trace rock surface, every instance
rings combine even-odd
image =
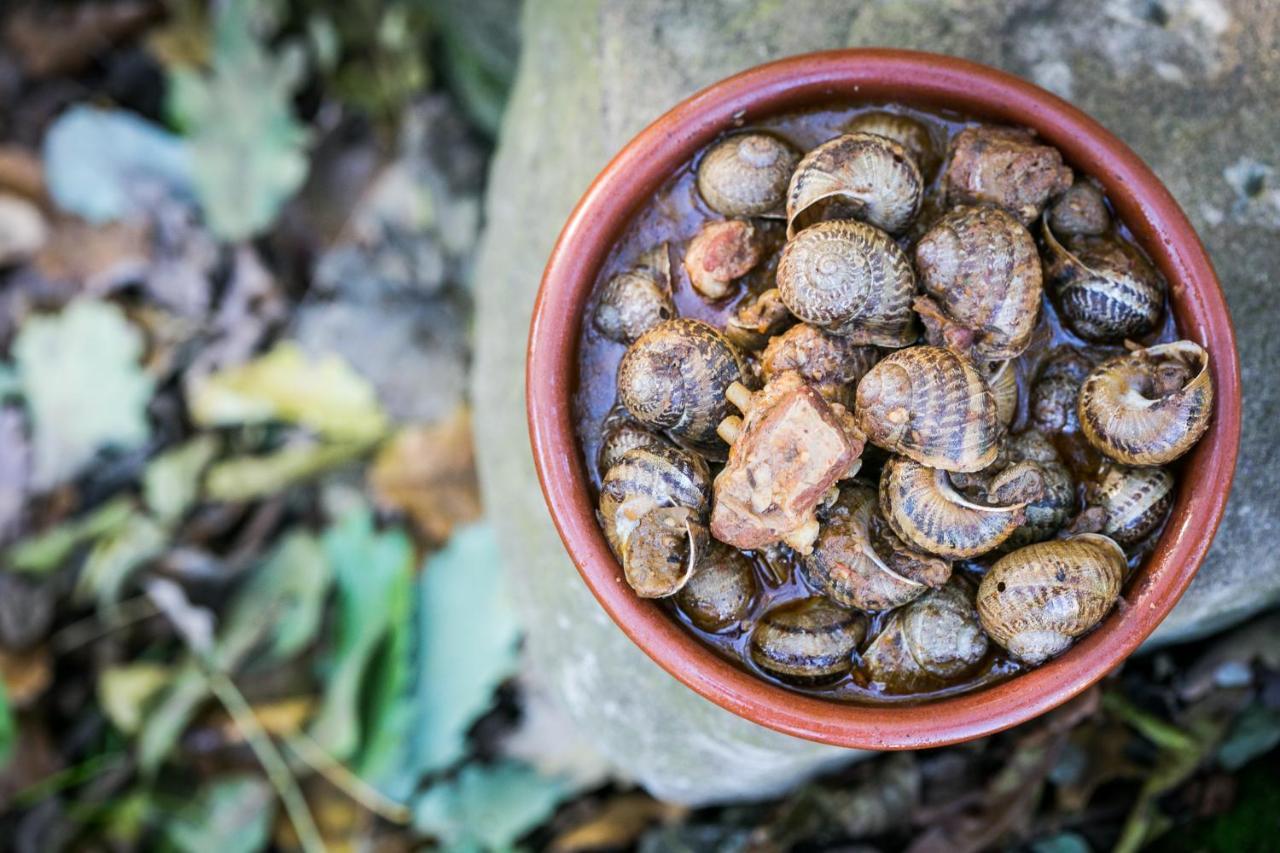
[[[1203,635],[1280,601],[1280,565],[1270,551],[1277,528],[1280,386],[1266,380],[1280,357],[1280,338],[1269,326],[1280,313],[1280,286],[1270,280],[1280,261],[1280,87],[1280,6],[1237,0],[1098,0],[1068,4],[1037,0],[993,4],[972,0],[837,4],[816,0],[705,0],[556,0],[527,4],[521,70],[504,124],[489,191],[488,228],[477,273],[477,356],[474,392],[483,484],[528,624],[531,666],[619,770],[665,798],[694,803],[765,796],[852,754],[780,736],[739,719],[700,699],[659,670],[615,628],[579,581],[543,508],[524,429],[523,366],[528,319],[541,270],[564,219],[593,176],[633,134],[692,91],[753,64],[804,51],[856,45],[911,47],[968,57],[1020,74],[1072,100],[1128,142],[1160,174],[1201,232],[1223,280],[1239,332],[1246,394],[1243,444],[1233,499],[1208,561],[1190,590],[1153,642],[1171,642]]]

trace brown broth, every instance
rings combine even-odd
[[[601,268],[579,337],[579,383],[574,396],[574,422],[586,467],[597,491],[602,473],[596,469],[602,422],[616,400],[615,375],[625,347],[600,335],[591,322],[600,289],[611,277],[636,265],[642,254],[665,241],[672,247],[672,295],[679,315],[703,320],[722,329],[739,304],[770,285],[772,263],[731,298],[710,303],[693,290],[680,262],[686,246],[705,222],[723,218],[705,205],[695,187],[697,156],[669,178],[650,203],[636,214]],[[975,673],[940,690],[894,696],[867,682],[856,659],[852,674],[819,687],[798,686],[776,678],[753,665],[749,648],[751,631],[759,618],[776,606],[814,595],[799,576],[794,555],[789,553],[778,563],[779,580],[762,555],[744,551],[753,559],[760,591],[746,619],[716,634],[695,627],[670,599],[661,603],[670,616],[723,657],[763,679],[809,695],[852,702],[914,702],[967,691],[1008,678],[1024,670],[994,643]],[[770,130],[804,152],[841,133],[843,126],[859,113],[885,109],[912,116],[933,129],[939,152],[969,122],[955,114],[923,111],[884,104],[869,104],[853,108],[836,108],[786,114],[756,122],[751,129]],[[1046,355],[1058,345],[1071,345],[1100,356],[1122,353],[1124,347],[1093,344],[1081,340],[1062,325],[1046,291],[1032,346],[1015,361],[1019,407],[1010,431],[1016,433],[1027,425],[1030,386]],[[1051,436],[1077,482],[1078,506],[1083,505],[1083,493],[1097,473],[1101,457],[1075,432],[1062,431]],[[909,251],[915,241],[942,212],[940,175],[934,174],[926,190],[920,217],[899,243]],[[1160,328],[1139,342],[1145,345],[1175,340],[1179,336],[1167,303]],[[976,582],[997,555],[956,563],[955,572]],[[1163,531],[1163,526],[1133,550],[1129,562],[1131,573],[1144,559]],[[877,634],[888,612],[872,613],[868,641]],[[867,463],[859,478],[878,481],[878,466]],[[1132,243],[1132,234],[1117,220],[1116,235]]]

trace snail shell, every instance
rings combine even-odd
[[[825,221],[805,230],[786,244],[779,259],[776,279],[780,297],[788,309],[802,321],[853,339],[857,343],[897,348],[913,342],[918,335],[911,306],[915,290],[915,275],[908,257],[887,233],[855,220]]]
[[[893,352],[875,365],[857,385],[855,414],[860,428],[873,444],[928,466],[949,471],[971,472],[980,470],[995,461],[1000,430],[995,401],[986,380],[969,359],[944,348],[924,345]]]
[[[923,122],[906,115],[884,111],[871,111],[859,114],[844,126],[847,133],[869,133],[884,137],[903,146],[911,156],[924,176],[931,175],[941,161],[938,146],[928,126]]]
[[[704,522],[710,498],[710,477],[706,464],[698,457],[673,447],[659,449],[634,448],[625,452],[606,473],[601,485],[599,507],[602,528],[611,547],[622,563],[627,581],[641,597],[664,597],[678,592],[688,580],[710,540]]]
[[[932,590],[891,614],[880,631],[862,654],[862,668],[870,680],[892,694],[913,693],[945,687],[973,671],[987,655],[989,643],[976,614],[972,588],[960,578],[955,579],[938,589]]]
[[[1098,534],[1083,534],[1066,539],[1032,544],[1008,554],[993,564],[981,581],[977,597],[978,615],[987,634],[1017,659],[1035,666],[1065,651],[1074,640],[1096,626],[1116,604],[1126,567],[1125,553],[1115,541]]]
[[[1075,512],[1076,502],[1076,491],[1074,479],[1054,446],[1044,434],[1035,430],[1029,430],[1007,439],[1004,451],[1010,463],[1033,462],[1039,467],[1045,487],[1040,497],[1025,506],[1025,520],[1002,545],[1002,549],[1012,549],[1050,538],[1060,530]]]
[[[601,444],[597,456],[598,470],[602,476],[612,468],[628,450],[635,448],[649,449],[660,453],[675,446],[670,441],[640,424],[620,405],[615,405],[606,416],[602,424],[601,435]]]
[[[838,604],[869,611],[889,610],[904,604],[941,585],[951,576],[951,565],[945,560],[913,551],[889,530],[876,530],[879,513],[875,489],[861,483],[852,483],[842,488],[838,500],[823,513],[823,523],[812,553],[800,559],[801,570],[810,586]]]
[[[1138,350],[1103,362],[1084,381],[1079,396],[1078,411],[1081,427],[1088,442],[1110,458],[1128,465],[1151,466],[1167,464],[1190,450],[1207,429],[1212,412],[1213,390],[1206,351],[1194,342],[1183,340]]]
[[[943,179],[946,204],[991,204],[1005,209],[1014,214],[1024,226],[1029,226],[1042,212],[1048,199],[1066,190],[1072,183],[1072,171],[1063,163],[1060,152],[1052,147],[1038,143],[1028,130],[988,126],[977,126],[964,129],[953,138],[949,148]]]
[[[628,344],[664,320],[674,317],[676,312],[671,296],[670,261],[666,243],[645,254],[638,266],[611,278],[603,288],[594,313],[594,326],[606,337],[619,343]]]
[[[1030,393],[1029,406],[1030,421],[1036,428],[1049,432],[1076,432],[1079,427],[1077,409],[1080,386],[1093,367],[1093,362],[1085,353],[1073,347],[1063,346],[1052,351],[1045,360]]]
[[[858,344],[848,338],[832,334],[809,324],[801,323],[770,340],[761,357],[760,362],[764,378],[769,381],[787,371],[796,371],[828,400],[852,408],[855,385],[876,362],[881,354],[877,348]]]
[[[1111,220],[1103,192],[1090,182],[1078,180],[1053,203],[1047,214],[1048,224],[1055,234],[1061,237],[1073,235],[1101,236],[1110,229]]]
[[[1173,502],[1175,481],[1173,476],[1167,469],[1160,467],[1137,468],[1119,465],[1109,465],[1089,494],[1089,503],[1105,510],[1106,518],[1102,532],[1125,548],[1136,545],[1156,530],[1168,514]]]
[[[967,559],[989,552],[1005,541],[1024,520],[1026,504],[1040,496],[1043,486],[1039,469],[1029,462],[1011,466],[991,481],[990,493],[997,501],[988,505],[969,500],[954,488],[946,472],[930,468],[908,459],[894,457],[885,464],[879,486],[880,505],[886,521],[904,541],[928,553],[952,559]]]
[[[853,652],[866,636],[867,619],[863,613],[841,607],[821,597],[816,597],[776,607],[762,617],[751,635],[751,657],[757,666],[775,676],[794,683],[813,684],[836,679],[852,670]]]
[[[731,136],[719,142],[707,151],[698,167],[697,186],[704,201],[714,210],[728,217],[782,216],[788,183],[801,155],[787,143],[770,134],[751,132]]]
[[[620,401],[637,421],[655,430],[664,430],[679,442],[713,458],[724,458],[725,448],[716,435],[716,427],[731,411],[724,395],[729,385],[742,379],[744,367],[736,350],[722,334],[706,323],[688,317],[664,321],[644,334],[627,349],[618,367],[617,390]]]
[[[1066,323],[1079,337],[1098,342],[1114,342],[1145,335],[1155,328],[1161,315],[1165,289],[1162,279],[1137,248],[1125,241],[1110,237],[1077,236],[1060,243],[1048,226],[1042,228],[1046,249],[1046,272]]]
[[[706,223],[690,243],[684,258],[684,266],[694,289],[707,299],[717,300],[729,295],[734,282],[757,266],[763,257],[765,242],[763,232],[749,221],[733,219]]]
[[[713,540],[710,547],[686,584],[676,595],[676,604],[695,626],[707,632],[718,632],[738,623],[747,616],[751,603],[757,592],[757,583],[751,563],[740,551]]]
[[[903,232],[919,211],[923,193],[923,180],[918,165],[902,145],[881,135],[856,132],[834,138],[813,149],[800,161],[791,179],[787,194],[787,237],[791,238],[802,229],[822,219],[850,218],[862,221],[893,234]]]
[[[1016,418],[1019,398],[1016,366],[1014,360],[1006,360],[989,365],[987,378],[997,410],[997,419],[1007,430]]]
[[[960,206],[945,213],[916,244],[915,259],[924,295],[916,301],[916,310],[923,315],[930,343],[950,346],[979,360],[1002,360],[1016,357],[1028,348],[1038,318],[1042,283],[1041,261],[1031,234],[1011,215],[997,208]]]

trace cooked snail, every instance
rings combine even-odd
[[[1090,341],[1115,342],[1148,334],[1156,327],[1162,311],[1165,289],[1162,279],[1137,248],[1125,241],[1110,237],[1070,236],[1060,242],[1047,226],[1042,229],[1047,254],[1046,273],[1067,325],[1078,335]]]
[[[1019,391],[1018,393],[1017,370],[1013,359],[991,364],[987,372],[987,380],[996,406],[998,422],[1007,429],[1012,425],[1017,415]]]
[[[1027,226],[1040,216],[1048,200],[1071,186],[1073,173],[1063,162],[1061,154],[1053,147],[1037,143],[1029,131],[1007,127],[977,126],[964,129],[952,140],[944,169],[944,188],[947,204],[991,204],[1006,209]]]
[[[1024,522],[1026,504],[1039,498],[1044,490],[1043,475],[1034,463],[1019,463],[1004,470],[993,479],[986,491],[986,502],[971,501],[955,489],[946,471],[929,468],[909,459],[894,457],[884,466],[879,485],[879,500],[884,517],[897,535],[911,545],[925,552],[951,559],[972,558],[991,551],[1001,544]]]
[[[669,440],[642,425],[631,416],[622,405],[615,405],[606,416],[602,424],[601,433],[601,442],[597,458],[597,469],[602,476],[615,465],[628,450],[640,448],[661,452],[674,446]]]
[[[922,201],[923,181],[919,167],[905,148],[893,140],[874,134],[854,132],[829,140],[806,154],[797,166],[787,191],[787,233],[789,238],[808,226],[824,219],[856,219],[893,234],[902,232],[917,215]]]
[[[1046,431],[1076,432],[1079,427],[1077,409],[1080,386],[1093,367],[1093,361],[1083,352],[1068,345],[1053,350],[1044,362],[1030,393],[1029,402],[1030,421],[1036,428]]]
[[[880,517],[875,489],[861,483],[851,483],[841,488],[838,500],[823,512],[820,533],[811,553],[801,559],[801,570],[810,586],[838,604],[868,611],[888,610],[902,605],[945,583],[952,573],[949,561],[912,550],[884,525]]]
[[[796,371],[828,400],[852,409],[855,385],[877,361],[881,353],[875,347],[858,344],[848,338],[830,333],[809,324],[802,323],[772,338],[760,358],[762,373],[767,381],[789,370]]]
[[[915,289],[915,276],[909,259],[888,234],[872,226],[850,219],[821,222],[789,240],[781,252],[776,277],[779,294],[786,307],[799,319],[858,342],[898,348],[916,340],[917,332],[911,305]]]
[[[926,178],[933,173],[940,161],[938,147],[928,127],[921,121],[906,115],[884,111],[872,111],[859,114],[845,125],[846,132],[870,133],[890,139],[905,148]]]
[[[1012,359],[1027,349],[1038,318],[1042,281],[1041,264],[1032,235],[1012,216],[998,208],[961,206],[952,209],[933,225],[916,245],[915,258],[923,294],[915,300],[915,310],[922,316],[930,343],[948,346],[982,361]]]
[[[1088,181],[1077,181],[1054,202],[1047,213],[1047,221],[1054,233],[1060,237],[1071,235],[1101,236],[1111,228],[1110,215],[1102,191]]]
[[[757,266],[763,257],[765,241],[763,232],[749,221],[732,219],[707,223],[692,240],[684,258],[684,265],[692,286],[707,299],[715,300],[723,298],[730,293],[734,282]]]
[[[729,217],[782,216],[788,185],[800,156],[790,145],[775,136],[759,132],[733,135],[716,144],[704,156],[697,171],[697,187],[704,201],[715,211]]]
[[[751,658],[759,667],[776,676],[796,683],[811,684],[833,679],[850,671],[853,663],[853,652],[866,636],[867,618],[860,612],[841,607],[821,597],[815,597],[782,606],[770,611],[760,620],[751,636]]]
[[[1084,381],[1079,395],[1078,412],[1083,433],[1091,445],[1112,459],[1129,465],[1150,466],[1167,464],[1190,450],[1208,428],[1213,402],[1213,384],[1208,369],[1208,353],[1194,342],[1183,340],[1142,349],[1109,360],[1095,368]]]
[[[705,520],[710,497],[710,477],[705,463],[695,455],[670,447],[659,449],[634,448],[624,453],[606,473],[601,485],[599,511],[605,536],[622,566],[628,582],[641,597],[665,597],[678,592],[688,581],[709,543]]]
[[[1066,539],[1032,544],[1004,556],[993,565],[982,579],[977,596],[978,615],[987,634],[1016,658],[1035,666],[1065,651],[1075,639],[1096,626],[1115,605],[1127,564],[1123,550],[1113,540],[1098,534],[1082,534]]]
[[[594,313],[594,324],[601,334],[619,343],[628,344],[664,320],[674,317],[676,313],[671,296],[670,261],[666,243],[644,255],[639,265],[610,279],[602,291]]]
[[[783,541],[803,554],[808,552],[819,530],[814,511],[837,480],[855,475],[864,441],[843,406],[829,403],[796,372],[786,372],[770,381],[762,390],[753,394],[738,382],[728,388],[728,398],[744,415],[727,417],[720,425],[720,434],[730,445],[728,463],[715,479],[711,531],[718,540],[748,550]]]
[[[857,385],[855,412],[861,429],[873,444],[933,468],[964,472],[981,470],[995,460],[1000,429],[995,401],[984,377],[969,359],[935,346],[918,346],[893,352],[876,364]]]
[[[1000,548],[1010,549],[1051,538],[1068,522],[1076,508],[1076,489],[1074,479],[1054,446],[1043,433],[1035,430],[1027,430],[1006,440],[1003,454],[1010,466],[1025,461],[1038,465],[1044,486],[1042,495],[1025,506],[1025,520],[1004,542]]]
[[[757,584],[751,563],[740,551],[713,540],[710,547],[705,553],[686,584],[676,595],[676,604],[692,623],[703,630],[712,632],[721,631],[741,622],[748,614],[752,600],[757,592]]]
[[[1106,513],[1102,532],[1125,548],[1136,545],[1156,530],[1168,514],[1174,499],[1174,478],[1167,469],[1159,467],[1138,468],[1119,465],[1109,465],[1105,469],[1099,481],[1088,490],[1087,496],[1090,504],[1101,508]]]
[[[742,379],[744,367],[736,350],[723,335],[707,324],[697,320],[681,318],[665,321],[644,334],[628,348],[617,369],[618,398],[637,421],[656,430],[664,430],[676,440],[714,458],[723,458],[724,450],[716,434],[718,423],[731,413],[724,394],[730,385]]]
[[[881,685],[887,692],[896,694],[918,692],[943,687],[974,670],[984,658],[988,650],[988,639],[981,627],[975,610],[973,590],[966,581],[956,578],[940,588],[930,591],[893,613],[862,654],[862,667],[869,679]]]

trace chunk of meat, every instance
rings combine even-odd
[[[944,185],[947,204],[991,204],[1005,208],[1027,226],[1039,216],[1050,199],[1068,189],[1073,181],[1072,171],[1063,161],[1057,149],[1037,142],[1031,133],[1022,129],[984,126],[963,129],[952,141],[945,170]]]

